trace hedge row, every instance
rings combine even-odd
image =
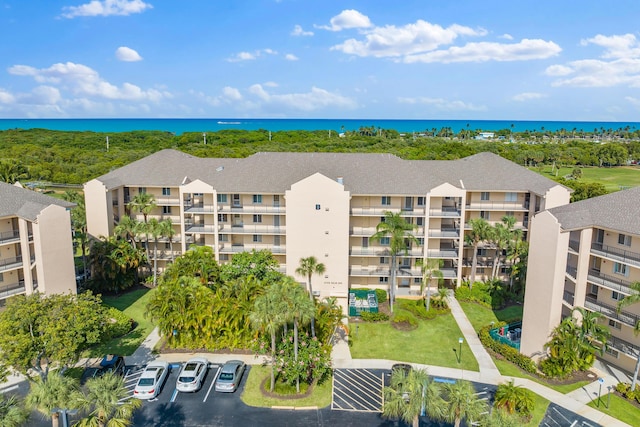
[[[616,387],[616,391],[617,391],[625,398],[629,400],[635,400],[640,404],[640,386],[636,384],[635,390],[631,390],[631,384],[627,383],[618,383]]]
[[[512,363],[513,363],[525,371],[533,374],[537,373],[536,365],[531,358],[522,354],[516,349],[506,344],[500,343],[492,338],[489,333],[492,328],[500,327],[506,325],[506,322],[499,322],[494,325],[487,325],[480,330],[478,334],[480,340],[484,346],[503,356],[507,360]]]

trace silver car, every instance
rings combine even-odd
[[[176,389],[181,392],[197,392],[201,387],[208,369],[209,361],[205,358],[197,357],[188,360],[182,368],[177,380]]]
[[[225,363],[222,367],[215,384],[215,390],[218,392],[235,392],[238,387],[245,369],[245,362],[238,360],[232,360]]]
[[[148,364],[139,378],[134,390],[134,397],[145,400],[153,399],[158,396],[167,377],[169,369],[169,364],[165,361],[153,361]]]

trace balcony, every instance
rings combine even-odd
[[[440,229],[429,229],[428,234],[429,238],[455,239],[460,238],[460,230],[457,228],[444,228]]]
[[[159,251],[154,256],[154,250],[150,251],[150,256],[152,259],[163,260],[171,260],[176,258],[182,255],[182,251],[169,251],[165,250]]]
[[[387,257],[391,256],[390,251],[388,247],[383,247],[380,246],[376,247],[352,247],[350,250],[350,256],[368,256]],[[402,251],[398,254],[398,257],[423,257],[423,251],[421,247],[408,249],[406,252]]]
[[[429,216],[434,218],[439,217],[444,217],[448,218],[455,217],[461,217],[461,211],[454,207],[443,207],[441,208],[435,208],[429,210]]]
[[[438,249],[427,249],[427,258],[444,259],[457,259],[459,256],[457,248],[442,248]]]
[[[261,225],[258,224],[254,225],[249,225],[237,224],[239,225],[222,224],[219,229],[220,233],[225,234],[278,234],[282,235],[286,234],[286,226]]]
[[[202,223],[197,223],[185,222],[185,233],[217,233],[219,227],[212,225],[206,225]]]
[[[215,211],[214,206],[212,205],[205,205],[201,203],[199,204],[186,204],[185,202],[184,209],[185,213],[188,213],[192,214],[197,213],[214,213]]]
[[[9,231],[0,233],[0,244],[18,242],[20,237],[19,230],[12,230],[14,231]]]
[[[529,210],[525,203],[519,202],[500,202],[480,201],[475,202],[471,202],[466,204],[466,210],[487,210],[510,211],[527,211]]]
[[[22,293],[26,291],[25,284],[24,280],[21,280],[17,283],[0,286],[0,299],[2,299],[18,294]]]
[[[630,287],[631,283],[616,277],[611,276],[603,274],[596,270],[592,269],[588,273],[587,280],[588,282],[630,295],[631,291]]]
[[[579,251],[580,242],[575,240],[570,240],[569,243],[569,249],[576,253],[580,252]]]
[[[637,345],[618,338],[614,336],[610,336],[607,341],[607,345],[626,354],[631,357],[636,358],[640,357],[640,347]]]
[[[640,319],[638,315],[623,311],[618,312],[616,307],[609,306],[598,301],[595,298],[587,296],[585,300],[585,307],[591,311],[600,313],[609,318],[619,321],[628,325],[634,327]]]
[[[640,268],[640,254],[635,252],[627,251],[620,248],[602,244],[603,243],[594,242],[591,246],[591,252],[596,255],[603,256],[613,260],[629,264]]]
[[[568,291],[564,291],[563,296],[563,301],[570,305],[569,306],[573,307],[574,305],[574,293],[572,293]]]
[[[223,243],[218,246],[219,252],[225,254],[231,254],[243,252],[247,252],[264,250],[268,250],[274,254],[286,254],[286,247],[281,245],[276,247],[276,246],[265,244],[235,244]]]
[[[179,206],[181,200],[177,197],[169,198],[171,197],[159,197],[161,198],[156,198],[155,201],[158,206]]]
[[[567,266],[566,269],[566,274],[571,278],[573,282],[575,282],[577,278],[577,268],[571,266]]]
[[[23,265],[23,257],[21,256],[17,256],[19,257],[14,257],[2,259],[0,259],[0,272],[14,269],[21,268]]]
[[[231,205],[218,205],[218,213],[235,213],[258,214],[285,214],[287,209],[283,206],[277,205],[271,205],[257,204],[255,205]]]
[[[390,277],[390,270],[388,267],[380,266],[361,266],[353,265],[349,271],[349,275],[354,276],[360,276],[369,277],[373,276],[378,277]],[[422,271],[418,269],[413,269],[409,267],[404,267],[400,266],[396,271],[396,277],[422,277]]]

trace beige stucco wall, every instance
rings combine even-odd
[[[561,228],[555,217],[546,211],[542,211],[532,219],[528,260],[528,265],[524,306],[521,346],[520,352],[528,356],[537,357],[543,354],[543,346],[548,340],[553,329],[561,320],[562,299],[563,295],[568,245],[569,241],[569,233],[561,233]]]
[[[87,230],[90,237],[97,239],[102,236],[106,237],[111,235],[113,227],[112,212],[112,203],[106,188],[103,183],[97,180],[92,180],[84,184],[84,191],[87,225]]]
[[[286,203],[286,225],[287,258],[286,274],[295,277],[298,281],[306,283],[308,278],[296,275],[295,270],[299,265],[299,260],[314,255],[319,263],[323,263],[326,268],[325,276],[313,275],[312,280],[313,289],[320,292],[319,298],[330,296],[346,297],[349,289],[349,227],[350,193],[340,184],[334,180],[317,173],[292,185],[285,195]],[[316,205],[320,205],[320,209],[316,209]]]
[[[547,210],[558,206],[567,205],[570,201],[571,194],[568,189],[560,185],[556,185],[547,191],[542,200],[540,205],[541,210]]]
[[[46,294],[61,293],[76,293],[75,273],[70,214],[65,208],[51,204],[39,214],[36,221],[33,225],[34,249],[36,260],[36,267],[39,291]]]

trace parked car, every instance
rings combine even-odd
[[[182,368],[177,380],[176,387],[179,392],[197,392],[201,387],[207,372],[209,361],[205,358],[197,357],[188,360]]]
[[[246,366],[244,362],[239,360],[232,360],[225,363],[222,367],[215,384],[215,390],[218,392],[235,392],[239,385]]]
[[[134,397],[146,400],[152,399],[158,396],[165,381],[168,375],[169,365],[166,361],[153,361],[148,364],[138,380],[134,390]]]
[[[112,372],[120,376],[124,376],[126,369],[124,357],[117,355],[110,354],[104,356],[100,363],[98,370],[97,369],[93,376],[101,376],[108,372]]]

